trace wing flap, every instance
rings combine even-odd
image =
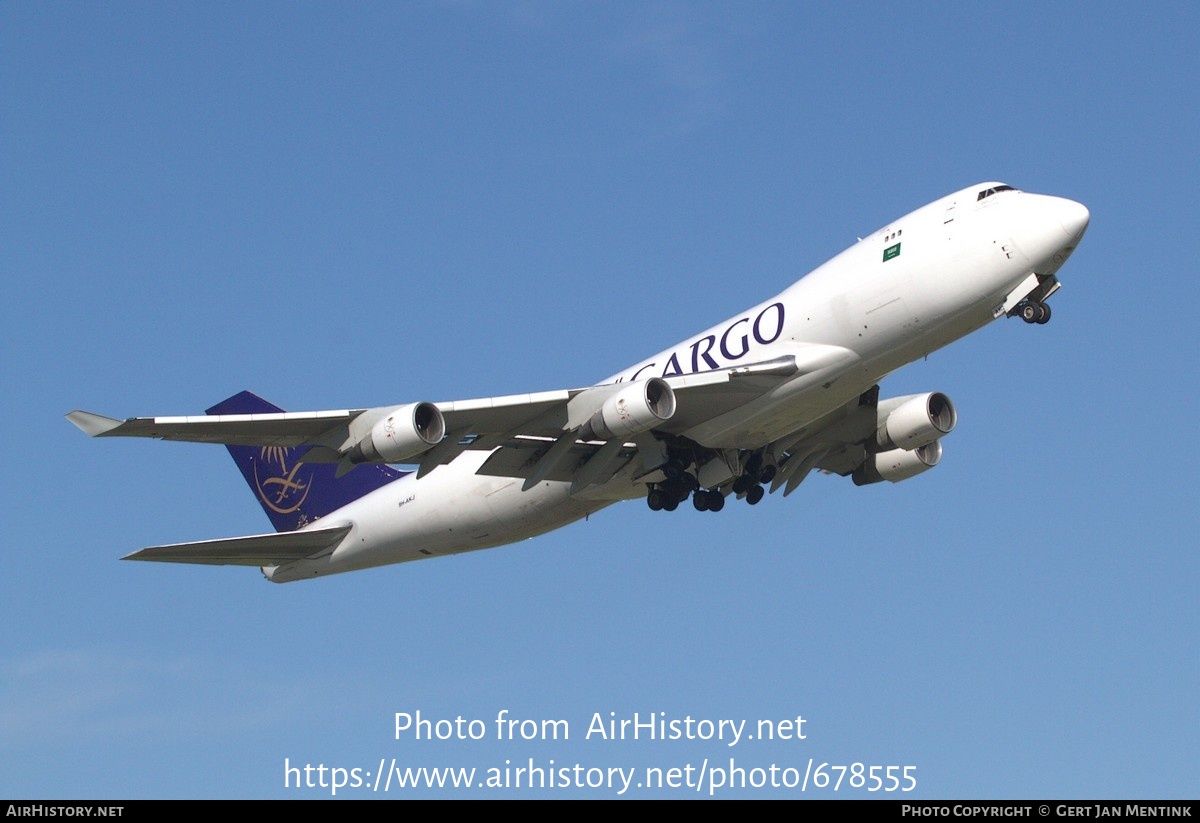
[[[532,474],[540,459],[555,443],[547,439],[519,437],[506,442],[502,448],[496,449],[477,471],[479,475],[528,479]],[[541,479],[563,482],[570,482],[574,480],[578,469],[600,450],[604,444],[578,441],[571,445],[565,458],[555,463]],[[631,458],[636,451],[636,447],[631,444],[622,444],[619,451],[619,457],[606,467],[610,471],[590,482],[601,482],[613,474]]]
[[[238,537],[149,547],[127,555],[122,559],[133,560],[219,565],[273,566],[332,552],[351,530],[350,523],[339,527]]]

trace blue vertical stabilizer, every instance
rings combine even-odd
[[[337,465],[321,463],[306,464],[302,458],[311,446],[293,447],[269,446],[259,447],[229,445],[228,450],[278,532],[292,531],[321,518],[349,503],[408,474],[379,464],[361,465],[340,477],[336,477]],[[244,391],[207,409],[209,415],[276,413],[284,411],[250,392]]]

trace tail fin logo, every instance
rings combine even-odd
[[[253,461],[256,490],[263,504],[277,514],[290,514],[301,507],[310,493],[314,471],[300,460],[295,460],[289,469],[288,459],[294,449],[275,446],[260,448],[258,459]]]
[[[355,471],[339,476],[335,464],[304,461],[312,446],[272,446],[228,445],[227,449],[276,530],[282,532],[299,529],[400,478],[406,474],[380,464],[360,466]],[[215,415],[272,414],[284,411],[246,390],[209,408],[207,413]]]

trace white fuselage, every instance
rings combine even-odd
[[[949,195],[894,221],[861,240],[775,296],[699,334],[601,381],[605,383],[701,372],[793,355],[804,368],[793,378],[733,411],[703,422],[684,433],[692,440],[708,448],[754,448],[785,437],[864,392],[892,371],[986,325],[1031,272],[1052,275],[1076,245],[1089,217],[1083,205],[1061,198],[1008,190],[977,200],[986,183]],[[476,474],[490,452],[469,450],[423,477],[410,474],[326,516],[318,526],[352,523],[352,532],[330,556],[263,569],[268,578],[280,582],[503,545],[553,530],[619,500],[644,495],[645,486],[620,473],[600,491],[572,497],[570,483],[546,480],[524,491],[521,479]]]

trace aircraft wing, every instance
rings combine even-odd
[[[296,560],[315,557],[332,552],[353,528],[347,524],[338,527],[276,533],[149,547],[127,555],[123,559],[134,560],[217,565],[273,566]]]
[[[291,413],[287,412],[259,414],[179,416],[136,418],[120,420],[85,411],[77,410],[66,415],[67,419],[88,435],[94,437],[124,436],[153,438],[177,441],[215,443],[229,445],[289,447],[316,443],[329,432],[343,426],[367,410],[352,410]]]
[[[449,448],[449,443],[461,441],[464,449],[492,449],[521,437],[540,437],[557,438],[568,430],[578,428],[596,408],[589,401],[594,394],[598,401],[623,384],[608,384],[583,388],[462,401],[440,402],[436,404],[445,419],[447,436],[443,444],[447,448],[433,450],[437,463],[444,463],[451,452],[462,451]],[[704,421],[736,409],[801,371],[793,355],[765,362],[664,378],[675,394],[678,404],[674,416],[653,428],[662,433],[680,433]],[[424,466],[430,461],[424,456],[420,462]]]
[[[735,412],[742,406],[796,376],[819,370],[849,353],[842,348],[798,345],[794,353],[768,361],[664,378],[537,393],[403,406],[307,412],[285,412],[132,418],[120,420],[84,411],[71,411],[68,420],[92,437],[128,436],[258,447],[308,447],[302,460],[311,463],[340,463],[346,471],[359,462],[418,463],[421,476],[468,450],[510,449],[518,453],[497,458],[484,473],[553,479],[562,474],[561,466],[578,464],[610,441],[619,442],[626,458],[637,448],[635,434],[652,431],[668,435],[684,434],[707,421]],[[595,432],[590,423],[619,392],[654,381],[669,386],[674,398],[672,413],[635,431]],[[405,428],[409,441],[388,451],[394,429]],[[560,444],[549,461],[542,461],[549,443]],[[425,430],[416,422],[424,412]],[[618,446],[612,446],[608,456],[615,456]],[[574,451],[575,461],[565,460]]]

